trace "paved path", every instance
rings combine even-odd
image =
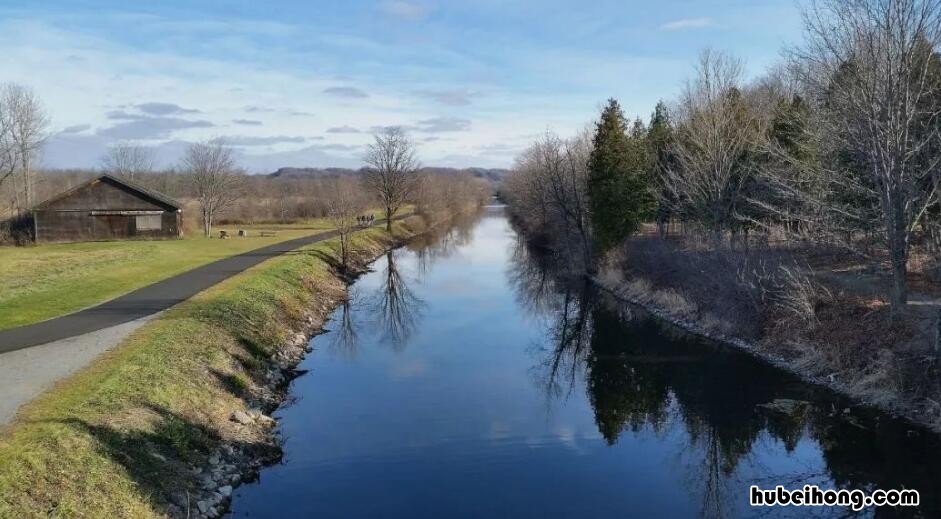
[[[283,242],[220,260],[137,290],[126,295],[79,312],[39,323],[0,332],[0,427],[9,422],[21,405],[31,400],[60,380],[86,366],[100,354],[118,345],[134,331],[158,316],[162,311],[225,279],[241,272],[268,259],[316,242],[327,240],[337,235],[336,230]],[[411,215],[403,215],[395,219],[405,218]]]
[[[48,343],[100,330],[145,317],[169,308],[222,281],[268,259],[314,243],[336,237],[337,231],[329,231],[282,242],[219,260],[145,287],[93,307],[70,314],[31,325],[0,331],[0,354]],[[385,220],[376,220],[375,224],[382,224]],[[4,357],[0,355],[0,363],[4,363]],[[395,219],[405,218],[410,215],[403,215]]]
[[[87,365],[99,355],[119,344],[134,331],[161,314],[152,315],[86,334],[6,353],[0,355],[0,427],[12,419],[19,407],[37,396],[57,382]]]

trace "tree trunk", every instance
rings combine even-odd
[[[33,200],[30,164],[28,152],[24,156],[23,161],[24,169],[25,197],[26,209],[28,210],[32,209]]]
[[[907,245],[906,228],[903,217],[903,211],[900,203],[888,203],[887,220],[888,245],[892,270],[892,286],[890,292],[891,316],[895,318],[904,315],[907,302]],[[893,201],[897,201],[900,197],[896,196],[888,198]]]
[[[204,234],[207,238],[211,236],[211,217],[207,211],[203,210],[203,220]]]
[[[391,233],[392,229],[392,216],[393,212],[391,208],[387,206],[386,211],[386,230]]]
[[[18,187],[16,171],[13,172],[11,179],[12,183],[12,187],[14,195],[14,203],[16,207],[16,211],[17,215],[23,214],[23,208],[21,202],[19,186]]]
[[[892,285],[890,293],[891,313],[893,317],[899,317],[905,314],[907,300],[907,282],[906,277],[907,271],[905,258],[903,253],[896,251],[893,246],[892,255]]]

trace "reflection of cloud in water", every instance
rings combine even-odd
[[[479,288],[462,280],[459,278],[455,278],[446,282],[437,284],[435,288],[438,292],[457,295],[462,294],[476,294]]]
[[[391,366],[390,375],[394,380],[400,380],[412,378],[425,374],[429,369],[430,367],[426,361],[422,359],[412,359],[414,360],[397,361]]]
[[[566,424],[559,424],[545,434],[531,435],[521,439],[522,443],[532,448],[551,447],[562,447],[573,451],[578,454],[586,454],[589,452],[579,442],[582,436],[570,425]],[[508,433],[505,437],[512,437]]]
[[[580,452],[584,452],[579,447],[577,443],[577,438],[574,429],[566,425],[558,425],[554,432],[556,439],[562,444]]]
[[[485,439],[493,441],[498,441],[505,440],[512,437],[511,433],[512,427],[508,424],[497,421],[491,423],[489,431],[485,435]]]
[[[477,263],[484,263],[501,264],[506,261],[507,254],[506,245],[503,240],[490,240],[492,243],[485,243],[489,240],[482,240],[485,244],[480,247],[474,247],[462,249],[460,257],[470,262]]]

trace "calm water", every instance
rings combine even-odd
[[[352,303],[336,311],[327,333],[312,340],[313,351],[300,367],[310,372],[292,382],[293,401],[278,413],[285,445],[284,463],[264,470],[258,482],[238,488],[232,506],[236,517],[646,517],[755,516],[747,501],[748,485],[800,487],[809,482],[830,488],[914,488],[922,491],[921,515],[939,517],[941,446],[934,437],[865,410],[852,408],[829,393],[809,387],[741,353],[689,337],[633,311],[617,308],[582,287],[564,287],[524,248],[500,210],[492,209],[484,217],[383,257],[352,288]],[[765,516],[846,516],[846,509],[762,509]],[[761,406],[781,397],[811,402],[787,412]]]

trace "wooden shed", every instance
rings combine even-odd
[[[179,203],[165,196],[120,178],[105,174],[45,201],[33,209],[35,239],[36,243],[47,242],[87,241],[144,238],[178,238],[182,236],[182,211]]]

